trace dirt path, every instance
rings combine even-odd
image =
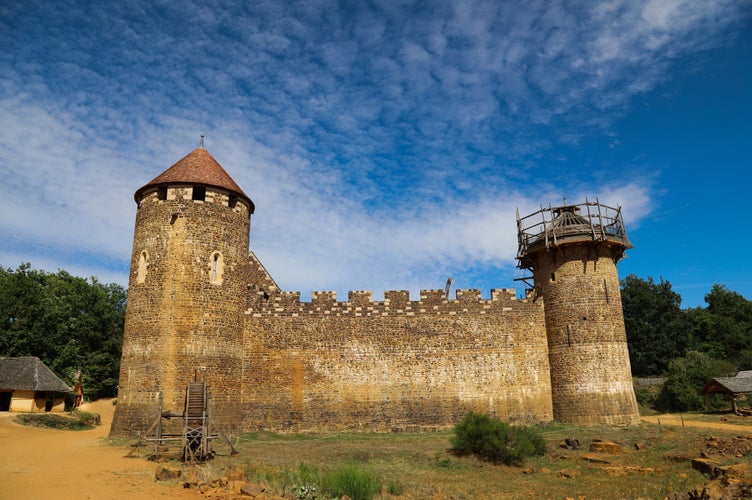
[[[660,415],[642,416],[640,420],[654,424],[658,424],[660,419],[660,425],[697,427],[701,428],[714,429],[741,433],[746,434],[752,434],[752,419],[749,425],[739,424],[734,424],[719,422],[712,422],[693,420],[685,416],[673,414],[664,414]]]
[[[69,431],[27,427],[14,423],[7,413],[0,420],[0,499],[22,499],[29,498],[91,500],[124,499],[146,500],[155,498],[195,499],[196,495],[170,484],[158,484],[154,478],[155,464],[142,458],[125,458],[126,449],[103,444],[102,439],[108,435],[114,407],[109,399],[82,406],[82,410],[100,413],[103,425],[87,431]]]

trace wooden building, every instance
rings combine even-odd
[[[752,395],[752,371],[740,371],[733,377],[720,377],[710,379],[701,390],[700,393],[706,396],[706,400],[713,394],[722,394],[732,403],[732,409],[734,413],[740,413],[737,404],[737,399]]]
[[[65,404],[65,394],[71,392],[71,388],[52,372],[42,361],[35,357],[0,357],[0,411],[25,412],[63,412]]]

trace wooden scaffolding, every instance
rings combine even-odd
[[[163,393],[159,394],[158,415],[156,420],[147,433],[145,440],[154,443],[154,448],[150,458],[178,458],[186,462],[201,462],[213,458],[214,454],[210,443],[221,436],[212,429],[211,408],[211,395],[207,389],[206,383],[202,381],[195,381],[187,384],[184,409],[182,413],[170,412],[163,411]],[[183,425],[182,433],[172,432],[166,432],[163,428],[163,420],[170,420],[176,418],[182,419]],[[177,426],[171,426],[173,430]]]

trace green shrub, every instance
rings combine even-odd
[[[647,408],[653,408],[657,400],[662,387],[662,385],[657,384],[645,386],[634,385],[634,390],[637,402],[641,406]]]
[[[472,454],[481,459],[495,463],[503,463],[509,465],[521,465],[528,457],[541,455],[545,454],[545,441],[535,428],[522,426],[513,426],[484,414],[471,412],[460,422],[454,428],[451,451],[460,456]]]
[[[379,479],[374,472],[362,468],[356,465],[344,465],[332,472],[323,475],[321,482],[321,491],[326,495],[337,498],[346,495],[353,500],[371,500],[376,494],[380,493],[382,487]]]
[[[668,368],[666,380],[655,402],[656,409],[663,411],[679,412],[680,411],[701,410],[705,408],[705,398],[698,393],[711,377],[725,376],[734,369],[728,362],[714,359],[704,353],[690,350],[684,357],[671,360]]]

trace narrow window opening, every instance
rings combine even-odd
[[[216,281],[217,277],[218,270],[219,254],[214,254],[214,256],[212,264],[212,270],[211,277],[212,281]]]
[[[238,200],[237,196],[231,195],[229,197],[228,204],[229,208],[234,209],[235,209]]]
[[[211,255],[210,264],[210,282],[214,284],[222,284],[223,267],[224,269],[223,259],[221,253],[217,251]]]
[[[158,200],[166,200],[167,196],[167,188],[165,187],[161,187],[157,189],[157,196]]]
[[[145,282],[146,277],[148,268],[148,255],[146,251],[143,251],[140,255],[137,270],[137,283],[141,284]]]
[[[555,281],[556,280],[555,275],[555,273],[551,273],[550,278],[551,281]]]
[[[179,216],[178,214],[172,214],[170,222],[171,225],[175,225],[174,224],[177,220]]]
[[[200,186],[194,186],[192,190],[192,199],[195,201],[205,201],[206,195],[206,187]]]

